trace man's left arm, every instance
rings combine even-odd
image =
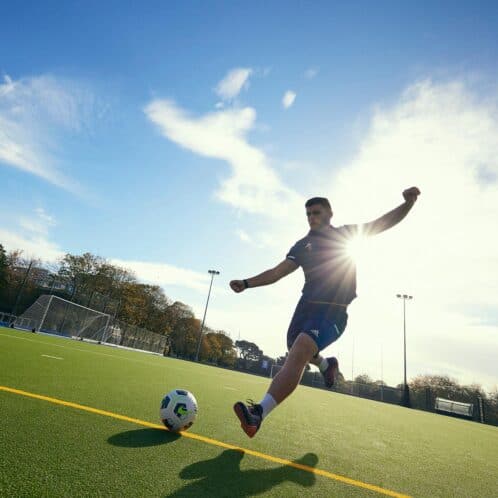
[[[416,201],[420,191],[417,187],[412,187],[403,191],[403,195],[405,202],[391,211],[385,214],[379,218],[371,222],[363,224],[362,229],[364,235],[374,235],[391,228],[405,218],[405,217],[411,209]]]

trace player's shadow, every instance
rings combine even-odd
[[[261,494],[282,483],[288,481],[303,487],[310,487],[314,485],[316,480],[314,473],[286,465],[264,470],[241,470],[240,464],[245,454],[242,450],[230,450],[224,451],[213,459],[197,462],[186,467],[179,474],[182,479],[189,480],[195,480],[176,491],[165,496],[180,498],[205,496],[222,497],[243,497]],[[308,453],[293,463],[315,468],[318,462],[318,456],[312,453]]]
[[[141,447],[155,446],[169,443],[174,441],[181,437],[180,435],[161,429],[148,428],[144,429],[132,430],[116,434],[108,438],[108,443],[116,446],[136,448]]]

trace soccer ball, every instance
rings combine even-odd
[[[189,429],[194,423],[197,413],[197,402],[193,394],[188,391],[179,389],[176,389],[169,392],[162,400],[160,410],[160,419],[169,431],[176,432]]]

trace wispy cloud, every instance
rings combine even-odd
[[[0,243],[8,250],[22,250],[27,257],[38,258],[47,262],[54,262],[65,254],[56,243],[50,241],[49,234],[51,228],[56,225],[56,220],[42,208],[37,208],[28,214],[20,215],[15,219],[13,228],[0,228]]]
[[[240,92],[244,88],[248,88],[249,84],[249,78],[253,71],[249,68],[236,68],[229,71],[227,75],[217,84],[215,91],[220,98],[225,101],[233,100]]]
[[[50,228],[56,225],[56,222],[54,218],[45,212],[44,208],[36,208],[33,213],[29,217],[23,216],[19,217],[19,226],[23,229],[30,233],[47,236]]]
[[[296,93],[292,91],[288,90],[289,91],[286,91],[282,99],[282,106],[286,109],[290,108],[293,105],[296,98]]]
[[[304,76],[307,79],[312,79],[316,77],[319,71],[319,69],[314,67],[310,67],[312,68],[309,68],[305,71]]]
[[[111,262],[121,267],[129,269],[135,273],[139,279],[149,283],[159,285],[167,289],[171,286],[182,287],[204,292],[208,288],[210,276],[206,273],[202,273],[168,264],[156,262],[148,262],[117,259],[113,258]]]
[[[236,230],[236,235],[244,242],[252,243],[253,241],[251,237],[245,231],[241,229],[237,229],[239,230]]]
[[[246,136],[254,126],[257,114],[253,108],[233,108],[207,114],[194,118],[170,100],[155,100],[146,106],[144,111],[150,120],[157,125],[165,137],[183,147],[203,156],[220,159],[229,163],[232,168],[232,176],[223,181],[217,195],[219,199],[239,209],[252,213],[264,214],[269,217],[280,218],[287,216],[290,208],[298,204],[300,207],[302,199],[296,192],[286,186],[271,167],[268,158],[264,152],[248,143]]]
[[[63,173],[58,164],[57,158],[53,151],[58,148],[60,135],[64,132],[77,133],[85,127],[93,105],[93,95],[75,82],[68,82],[49,76],[26,78],[14,81],[8,76],[4,76],[3,83],[0,83],[0,163],[34,174],[57,186],[74,192],[78,190],[77,184]]]

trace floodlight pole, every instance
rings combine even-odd
[[[214,275],[219,275],[220,273],[219,271],[213,270],[208,270],[208,272],[211,276],[210,286],[209,288],[208,295],[205,307],[204,314],[200,330],[198,344],[195,361],[198,361],[201,346],[202,340],[203,331],[209,300],[213,281],[214,277]]]
[[[403,300],[403,326],[404,348],[404,385],[403,402],[404,406],[410,407],[410,401],[409,390],[407,382],[407,377],[406,354],[406,300],[410,300],[413,299],[413,296],[405,294],[397,294],[396,297]]]

